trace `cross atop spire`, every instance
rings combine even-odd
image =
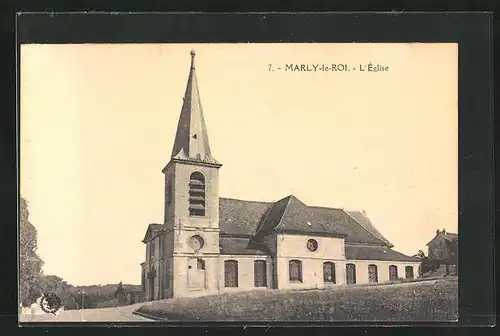
[[[192,49],[190,53],[191,57],[191,69],[195,69],[195,60],[196,52],[193,48],[193,51]]]
[[[171,157],[172,159],[176,159],[220,165],[211,155],[210,146],[199,93],[195,65],[195,60],[196,52],[191,49],[191,65],[182,107]]]

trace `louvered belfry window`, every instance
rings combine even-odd
[[[205,179],[204,175],[200,172],[195,172],[190,175],[189,190],[189,216],[205,216]]]

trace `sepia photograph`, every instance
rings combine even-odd
[[[458,310],[458,43],[84,43],[80,44],[21,44],[20,49],[19,103],[20,199],[19,258],[19,322],[179,322],[199,321],[426,322],[457,322]]]

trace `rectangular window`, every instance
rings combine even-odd
[[[266,265],[266,261],[262,260],[258,260],[254,261],[254,286],[257,287],[266,287],[267,285],[267,276]]]
[[[406,265],[405,270],[406,279],[413,279],[414,277],[414,271],[412,266],[407,266]]]
[[[394,281],[398,279],[398,273],[397,266],[393,265],[392,265],[390,266],[389,267],[389,279],[390,281]]]
[[[234,260],[228,260],[224,262],[225,285],[225,287],[238,287],[238,262]]]
[[[323,265],[323,269],[324,283],[330,283],[334,284],[336,283],[335,268],[335,264],[331,262],[325,262]]]
[[[293,260],[289,261],[289,277],[290,281],[295,281],[302,282],[302,264],[300,260]]]
[[[346,264],[346,280],[347,284],[356,284],[356,266],[353,264]]]
[[[378,281],[378,273],[377,266],[375,265],[369,265],[368,268],[369,278],[369,282],[372,283],[377,283]]]

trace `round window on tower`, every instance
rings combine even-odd
[[[204,245],[204,241],[202,237],[198,235],[193,235],[195,236],[190,237],[189,241],[189,245],[192,249],[196,251],[201,249]]]
[[[316,251],[318,247],[318,243],[317,241],[313,239],[309,239],[307,242],[307,246],[308,250],[312,251],[312,252]]]

